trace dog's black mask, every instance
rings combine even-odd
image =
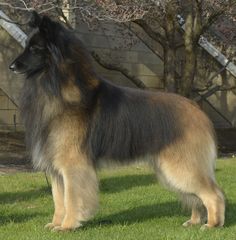
[[[59,60],[58,56],[61,56],[61,52],[58,52],[56,46],[60,38],[60,34],[63,27],[62,25],[58,23],[53,21],[46,16],[39,16],[36,12],[32,12],[32,16],[29,22],[29,26],[33,28],[32,32],[29,36],[26,42],[26,46],[23,52],[11,63],[9,67],[13,72],[23,74],[30,76],[48,69],[50,66],[50,61],[56,60],[54,54],[57,54],[57,61]]]

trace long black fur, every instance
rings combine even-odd
[[[83,111],[87,118],[87,132],[86,137],[83,142],[83,149],[85,150],[96,166],[100,158],[111,158],[122,162],[126,162],[135,158],[143,156],[147,154],[156,154],[182,136],[183,132],[183,125],[178,112],[185,100],[177,95],[147,91],[116,86],[97,76],[92,67],[90,56],[74,32],[66,28],[61,24],[53,21],[45,15],[39,20],[37,16],[36,23],[31,23],[32,26],[38,26],[29,39],[24,53],[14,61],[19,65],[28,64],[29,68],[26,72],[26,82],[23,90],[21,108],[25,126],[27,126],[27,141],[30,148],[35,144],[35,139],[41,139],[42,144],[41,149],[45,148],[50,127],[50,123],[55,117],[66,109],[70,109],[73,111]],[[78,102],[70,103],[63,100],[61,93],[63,86],[66,85],[71,75],[76,77],[74,83],[79,90],[81,95],[81,100]],[[41,63],[34,66],[32,62],[30,63],[25,62],[25,55],[27,55],[31,46],[38,43],[39,41],[43,50],[39,51],[40,58]],[[59,101],[62,107],[46,120],[42,120],[44,106],[55,98]],[[96,87],[91,87],[90,85],[94,78],[98,83]],[[45,95],[43,100],[39,100],[42,91]],[[61,64],[65,64],[66,70],[61,70]],[[23,64],[20,58],[24,59]]]
[[[152,154],[157,153],[164,147],[171,143],[181,136],[181,125],[179,122],[177,111],[174,106],[174,102],[169,101],[167,102],[160,99],[158,103],[149,101],[152,96],[152,93],[111,85],[106,82],[102,81],[99,92],[100,110],[98,114],[96,114],[96,120],[90,123],[90,130],[88,133],[88,140],[93,160],[101,157],[105,157],[125,161],[144,156],[148,153]]]

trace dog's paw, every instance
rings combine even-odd
[[[191,221],[192,220],[189,220],[185,222],[181,225],[184,227],[189,227],[193,225]]]
[[[51,231],[54,232],[62,232],[71,231],[75,229],[64,228],[60,226],[56,226],[52,228]]]
[[[51,223],[49,223],[45,225],[44,228],[46,229],[50,229],[50,230],[54,228],[55,226],[55,224]]]
[[[71,227],[67,226],[69,227],[57,226],[54,227],[50,230],[53,232],[61,232],[74,231],[83,225],[81,224],[79,224],[79,225]]]
[[[200,230],[204,231],[208,229],[214,228],[218,227],[216,228],[223,228],[223,226],[215,225],[205,224],[201,226]]]
[[[203,231],[216,227],[209,224],[205,224],[201,226],[202,227],[199,229]]]
[[[203,231],[207,230],[213,227],[214,226],[212,226],[208,224],[205,224],[201,226],[200,230]]]
[[[187,221],[182,224],[182,226],[187,227],[189,227],[200,224],[201,223],[200,219],[199,221],[192,221],[191,219]]]

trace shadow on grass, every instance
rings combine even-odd
[[[93,221],[87,223],[84,227],[84,229],[99,226],[125,225],[130,225],[136,223],[141,223],[152,219],[156,219],[160,218],[178,216],[186,216],[186,221],[190,215],[190,213],[188,214],[184,211],[183,211],[179,202],[175,201],[173,202],[169,202],[157,204],[142,206],[137,207],[119,212]]]
[[[42,217],[43,216],[47,216],[47,214],[39,212],[27,212],[27,208],[24,213],[15,213],[4,215],[5,214],[0,212],[1,215],[0,220],[0,226],[2,225],[6,225],[12,223],[23,223],[29,221],[34,218]]]
[[[177,201],[169,202],[158,204],[137,207],[107,216],[108,217],[98,219],[87,223],[83,228],[86,229],[95,226],[101,226],[124,225],[130,225],[136,223],[141,223],[152,219],[156,219],[168,217],[170,218],[176,216],[183,216],[187,218],[183,221],[187,221],[190,217],[190,211],[184,211],[181,206],[181,204]],[[236,208],[236,204],[228,204],[226,214],[225,224],[224,227],[228,227],[236,225],[236,214],[235,216]]]
[[[108,193],[112,193],[124,191],[130,189],[134,187],[141,186],[147,186],[157,182],[155,175],[149,174],[145,174],[143,175],[133,175],[119,176],[111,177],[104,179],[103,178],[100,182],[100,190],[103,192]]]
[[[225,227],[229,227],[235,225],[236,225],[236,203],[227,203],[226,208],[226,212]]]
[[[107,217],[95,220],[86,224],[84,228],[95,226],[103,226],[108,225],[108,226],[120,224],[118,225],[129,225],[135,223],[139,223],[147,221],[153,219],[157,218],[156,219],[165,217],[182,216],[186,216],[186,221],[188,217],[188,214],[184,211],[183,211],[180,203],[176,201],[172,202],[169,202],[157,204],[142,206],[137,207],[123,211],[107,216]]]
[[[18,202],[23,201],[27,201],[39,198],[46,195],[51,195],[51,190],[47,187],[43,187],[38,189],[32,190],[31,190],[23,192],[5,192],[7,193],[1,192],[0,195],[0,204],[9,204]]]
[[[87,223],[84,228],[88,228],[96,226],[128,225],[139,222],[144,222],[152,219],[156,219],[160,218],[178,216],[186,216],[186,221],[190,216],[190,212],[183,211],[181,205],[178,201],[171,201],[173,202],[168,202],[150,205],[139,206],[103,217]],[[148,174],[143,175],[135,175],[117,176],[104,179],[101,180],[101,191],[108,193],[112,193],[124,191],[137,186],[147,186],[152,184],[156,182],[155,176]],[[18,202],[23,201],[33,200],[44,196],[51,195],[51,190],[46,186],[38,189],[21,192],[0,193],[0,204],[9,204]],[[43,216],[44,214],[36,212],[32,213],[26,211],[20,215],[20,213],[12,214],[11,215],[0,212],[0,224],[7,224],[10,222],[25,222],[31,219],[39,216]],[[227,204],[226,213],[226,217],[225,226],[228,227],[232,226],[236,224],[236,203],[231,202]]]
[[[125,222],[130,224],[136,222],[143,222],[154,218],[158,218],[176,216],[184,214],[184,213],[179,202],[175,201],[173,202],[169,202],[157,204],[142,206],[136,207],[132,209],[130,209],[108,216],[108,219],[112,219],[115,223],[120,223]]]

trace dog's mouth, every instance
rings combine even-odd
[[[41,71],[42,71],[42,68],[43,70],[45,66],[46,65],[42,64],[38,66],[33,69],[23,68],[22,69],[17,67],[15,64],[13,64],[9,66],[9,68],[13,73],[22,75],[25,74],[32,74],[37,73]]]
[[[13,70],[13,73],[18,74],[22,74],[22,75],[27,73],[26,69],[25,71]]]

